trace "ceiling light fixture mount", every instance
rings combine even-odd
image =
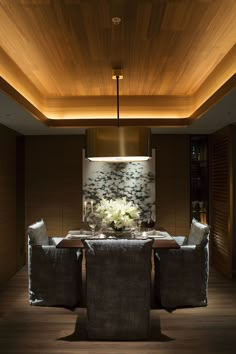
[[[113,69],[112,72],[112,79],[116,80],[117,96],[117,127],[120,127],[120,123],[119,108],[120,104],[119,103],[119,80],[123,79],[123,73],[122,69]]]
[[[121,23],[121,18],[119,17],[113,17],[112,20],[113,25],[117,26],[118,25]]]
[[[116,69],[112,69],[112,79],[117,80],[117,76],[119,80],[120,78],[120,80],[123,79],[123,70],[119,68],[114,68]]]
[[[116,162],[124,162],[145,161],[151,159],[151,132],[150,128],[131,126],[133,127],[125,126],[120,127],[120,113],[119,108],[120,104],[119,97],[119,80],[124,78],[122,69],[112,69],[112,79],[116,79],[117,95],[117,126],[91,128],[86,130],[86,157],[91,161]]]

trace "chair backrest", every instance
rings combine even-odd
[[[199,222],[195,219],[193,217],[191,225],[189,236],[187,242],[188,245],[204,245],[208,243],[210,229],[209,225],[203,224]]]
[[[206,306],[208,302],[208,286],[209,264],[209,237],[210,229],[208,225],[205,225],[193,220],[190,231],[189,237],[181,241],[179,249],[159,250],[155,254],[155,287],[158,299],[165,308],[172,308],[190,306]]]
[[[43,220],[42,220],[33,224],[28,227],[28,240],[30,245],[48,245],[49,242],[48,237],[47,230],[45,224]]]
[[[44,306],[64,306],[73,307],[77,305],[82,296],[82,251],[75,249],[62,249],[56,248],[57,241],[55,237],[49,239],[44,221],[42,220],[33,224],[28,227],[28,270],[29,292],[29,301],[31,305]]]
[[[151,253],[153,240],[123,240],[86,240],[86,273],[88,328],[88,336],[93,339],[107,339],[112,340],[116,339],[121,340],[146,338],[148,334],[150,303],[151,271]]]

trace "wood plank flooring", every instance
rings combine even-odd
[[[151,309],[151,326],[150,337],[147,341],[121,342],[87,341],[85,327],[86,321],[86,308],[78,308],[73,311],[62,308],[52,308],[29,306],[28,299],[27,266],[16,274],[0,292],[0,353],[5,354],[9,353],[14,354],[105,354],[181,354],[189,353],[214,354],[223,353],[227,354],[236,353],[236,280],[231,280],[224,278],[212,269],[210,274],[209,295],[209,306],[201,308],[180,309],[170,313],[162,309]]]

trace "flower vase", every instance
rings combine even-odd
[[[126,227],[117,229],[111,226],[104,231],[104,233],[107,237],[111,236],[115,238],[130,238],[131,236],[131,229],[125,228]]]
[[[125,228],[126,227],[122,228],[118,228],[120,229],[113,228],[113,232],[115,237],[118,238],[130,238],[131,236],[131,229],[129,228]]]

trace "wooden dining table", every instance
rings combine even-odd
[[[147,238],[151,238],[154,240],[153,245],[153,249],[177,249],[181,247],[179,245],[173,237],[166,232],[160,231],[159,237],[158,235],[158,231],[160,230],[157,230],[157,235],[150,235],[143,233],[143,236],[137,237],[131,237],[127,239],[129,239],[135,240]],[[106,237],[97,235],[93,237],[90,235],[86,235],[80,234],[76,235],[72,235],[69,233],[66,237],[59,242],[56,247],[59,248],[84,248],[83,239],[100,239],[107,240],[105,239],[110,239],[112,238],[108,236]],[[127,238],[128,237],[124,237],[126,240]]]

